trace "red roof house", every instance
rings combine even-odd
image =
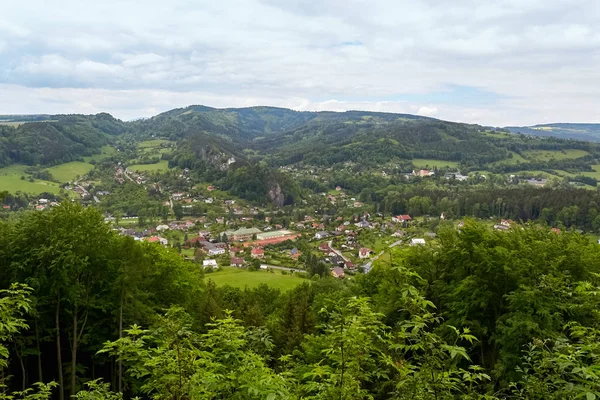
[[[253,248],[251,251],[251,257],[256,259],[260,259],[264,258],[264,250],[260,248]]]

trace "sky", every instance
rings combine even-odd
[[[521,125],[555,122],[600,122],[600,2],[596,0],[314,0],[132,1],[128,0],[31,0],[3,2],[0,17],[0,114],[65,113],[109,113],[123,120],[148,117],[170,109],[196,104],[220,107],[267,105],[314,111],[368,110],[417,114],[448,120],[498,126]]]

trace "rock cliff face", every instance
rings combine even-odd
[[[275,183],[275,184],[271,186],[268,192],[268,196],[275,205],[279,207],[283,207],[285,197],[283,192],[279,184],[280,183]]]

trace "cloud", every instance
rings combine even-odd
[[[32,0],[27,2],[7,2],[0,20],[0,83],[14,94],[10,105],[0,104],[0,114],[16,108],[23,114],[51,109],[61,113],[76,110],[108,110],[123,118],[146,116],[186,102],[222,106],[268,104],[309,109],[344,109],[348,107],[384,111],[410,112],[469,122],[504,125],[557,121],[594,121],[600,98],[600,70],[600,33],[596,27],[600,12],[596,0],[504,0],[493,2],[457,0],[450,5],[439,1],[382,0],[374,3],[363,0],[224,0],[219,2],[174,0],[168,3],[150,0],[141,7],[133,0],[93,2]],[[57,103],[43,95],[49,91],[64,102]]]

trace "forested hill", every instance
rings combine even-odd
[[[190,157],[202,157],[207,154],[234,155],[240,160],[265,161],[273,167],[300,162],[315,165],[331,165],[351,161],[373,165],[422,158],[460,162],[462,168],[481,167],[504,160],[528,150],[561,150],[567,148],[581,148],[593,154],[598,146],[593,144],[510,134],[506,131],[476,125],[448,122],[414,115],[358,111],[338,112],[304,112],[272,107],[259,107],[218,109],[204,106],[190,106],[169,111],[147,119],[128,122],[120,121],[105,113],[94,115],[56,115],[0,116],[0,166],[15,163],[50,165],[69,161],[98,152],[100,147],[125,134],[130,134],[127,139],[163,138],[180,142],[174,158],[189,164]],[[567,129],[571,132],[588,132],[584,138],[598,126],[592,125],[555,124],[544,128],[526,128],[539,134],[545,134],[556,129]]]
[[[259,107],[219,109],[203,106],[190,106],[169,111],[147,119],[128,122],[120,121],[105,113],[94,115],[44,115],[0,117],[0,167],[15,163],[48,166],[79,159],[99,152],[102,146],[108,144],[122,144],[154,138],[167,139],[175,142],[174,151],[165,156],[171,167],[189,168],[203,173],[202,178],[226,188],[238,188],[241,181],[262,187],[282,204],[297,191],[289,186],[276,170],[279,166],[294,165],[334,167],[351,162],[368,169],[393,168],[404,173],[418,167],[412,163],[416,159],[448,161],[463,173],[484,170],[499,173],[522,171],[561,170],[574,174],[592,171],[592,165],[600,163],[600,144],[589,142],[536,137],[511,133],[507,130],[445,121],[413,115],[357,111],[339,112],[304,112],[272,107]],[[546,158],[539,156],[540,151],[551,151]],[[257,197],[242,195],[249,190],[235,190],[242,197]],[[233,157],[237,160],[232,164],[227,162]]]
[[[514,133],[519,133],[537,136],[544,136],[555,137],[565,139],[571,139],[587,141],[600,141],[600,123],[553,123],[549,124],[541,124],[532,126],[518,127],[507,127],[506,129]]]
[[[72,161],[99,152],[101,147],[110,142],[111,136],[119,135],[126,132],[126,124],[105,113],[90,116],[76,115],[32,116],[8,116],[0,119],[0,166],[4,166],[14,163],[20,163],[30,165],[52,165]]]
[[[522,164],[532,163],[525,153],[530,150],[556,150],[579,149],[594,155],[600,147],[593,143],[543,138],[512,134],[508,130],[491,128],[478,125],[448,122],[414,115],[357,111],[339,112],[302,112],[270,107],[257,107],[233,109],[217,109],[201,106],[192,106],[173,110],[148,119],[132,123],[132,129],[141,139],[152,136],[181,141],[175,160],[186,160],[179,166],[189,166],[191,154],[208,153],[191,149],[203,146],[257,161],[261,160],[274,167],[302,162],[311,165],[332,166],[350,161],[369,166],[379,166],[387,163],[406,164],[410,169],[410,160],[417,158],[452,161],[460,165],[461,170],[478,169],[488,169],[491,164],[512,164],[515,171],[522,168]],[[530,169],[539,169],[547,167],[538,163]],[[520,162],[507,162],[514,157]],[[558,166],[562,169],[572,166]]]

